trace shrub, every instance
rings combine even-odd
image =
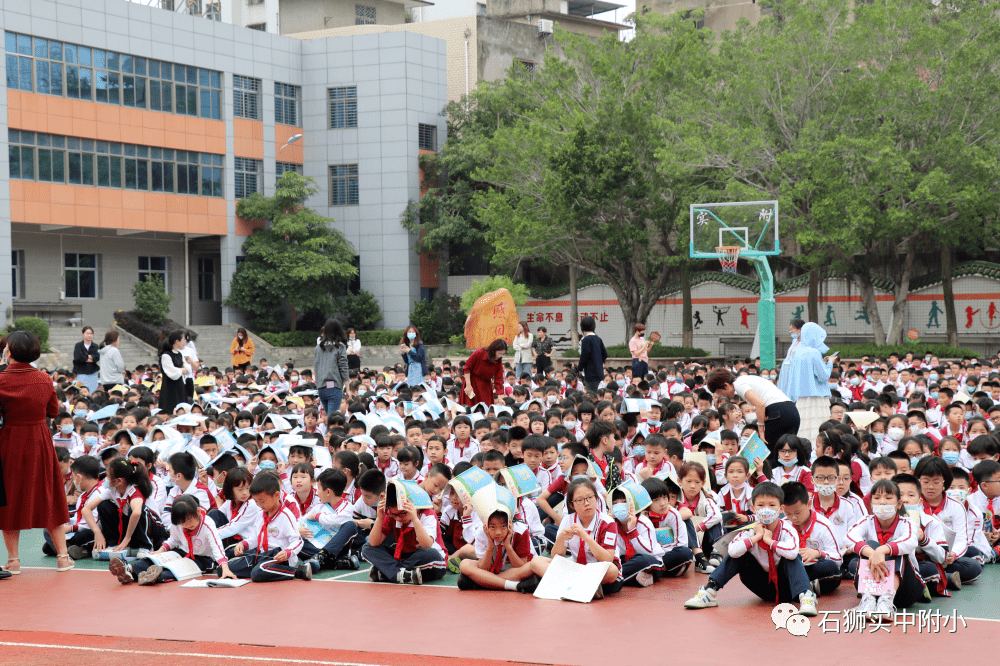
[[[886,358],[894,352],[902,358],[907,352],[912,352],[916,358],[928,353],[941,359],[947,358],[980,357],[974,350],[952,347],[946,344],[930,344],[919,342],[910,344],[895,345],[857,344],[830,344],[831,351],[839,351],[842,358],[860,358],[866,355],[882,358]]]
[[[147,323],[140,318],[135,311],[115,311],[115,323],[120,327],[143,342],[157,349],[160,341],[172,331],[183,327],[175,321],[167,319],[160,325],[154,326]]]
[[[357,336],[363,346],[398,346],[404,335],[404,330],[357,330]]]
[[[515,284],[508,276],[494,276],[481,281],[473,281],[469,289],[462,295],[461,306],[466,315],[470,312],[476,300],[485,294],[504,288],[510,292],[516,306],[523,306],[527,301],[529,294],[528,288],[523,284]]]
[[[410,317],[410,322],[417,327],[425,344],[446,344],[454,335],[462,333],[466,319],[466,315],[460,307],[460,298],[443,293],[429,301],[417,301]]]
[[[377,329],[382,319],[382,313],[378,301],[371,292],[361,290],[356,294],[349,294],[334,299],[334,311],[346,330],[348,328],[354,328],[358,331]]]
[[[677,347],[662,346],[656,343],[647,355],[651,358],[668,358],[703,357],[711,355],[708,351],[699,348]],[[607,347],[609,358],[630,358],[630,352],[627,345],[615,345]],[[570,349],[562,352],[562,356],[568,358],[575,358],[579,357],[579,352],[575,349]]]
[[[49,336],[49,326],[44,320],[34,317],[25,317],[14,320],[13,325],[13,330],[18,331],[25,331],[33,333],[39,340],[42,349],[46,349]]]
[[[314,347],[320,334],[318,331],[296,331],[292,332],[263,332],[257,334],[274,347]],[[357,335],[363,346],[397,346],[403,336],[403,331],[385,330],[376,330],[370,331],[358,330]]]
[[[465,341],[464,332],[450,337],[449,342],[452,345],[457,345],[463,348],[465,347]]]
[[[149,275],[145,280],[141,280],[135,283],[132,290],[132,294],[135,300],[135,313],[140,319],[148,324],[155,326],[162,324],[165,320],[170,310],[170,303],[175,297],[166,294],[164,283],[158,275]]]

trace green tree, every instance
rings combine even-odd
[[[441,293],[430,301],[417,301],[410,316],[410,323],[417,327],[424,342],[430,344],[447,344],[453,336],[463,334],[467,315],[461,308],[461,302],[459,298],[445,293]]]
[[[357,330],[374,330],[378,328],[383,316],[377,299],[370,291],[360,290],[357,294],[349,293],[334,299],[334,309],[340,318],[345,328],[351,327]]]
[[[265,221],[265,228],[255,230],[243,245],[244,260],[233,275],[230,297],[224,303],[243,309],[254,327],[271,327],[283,303],[288,307],[292,330],[296,329],[297,312],[315,308],[327,313],[332,310],[331,294],[341,290],[344,284],[358,273],[352,263],[356,252],[340,232],[331,226],[332,221],[303,206],[306,200],[318,191],[313,180],[289,171],[284,173],[277,183],[275,196],[269,198],[256,193],[238,203],[236,213],[245,219]]]
[[[510,277],[500,275],[481,280],[474,280],[469,288],[463,294],[461,298],[461,307],[466,315],[470,313],[475,302],[484,295],[502,288],[506,289],[510,292],[515,304],[523,307],[530,295],[528,289],[524,284],[514,283]]]
[[[669,154],[656,154],[664,144],[656,119],[671,112],[665,94],[699,76],[711,48],[706,35],[695,31],[690,22],[676,18],[640,23],[636,39],[626,45],[611,36],[594,40],[557,31],[558,55],[550,54],[532,79],[510,77],[496,86],[512,91],[508,96],[531,102],[513,124],[498,128],[483,154],[483,165],[474,176],[494,185],[488,192],[475,195],[474,201],[482,206],[479,217],[487,222],[499,265],[513,265],[523,258],[543,258],[556,265],[573,265],[604,280],[616,293],[629,331],[636,322],[645,321],[677,268],[688,262],[686,241],[687,197],[696,184],[696,171],[675,163],[671,170],[659,169]]]
[[[174,297],[166,293],[163,280],[157,275],[152,274],[134,284],[132,292],[135,302],[135,313],[143,321],[156,327],[164,322],[170,310],[170,304]]]

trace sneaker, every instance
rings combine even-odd
[[[933,601],[933,599],[929,585],[925,585],[922,597],[918,600],[925,603],[929,603]]]
[[[109,571],[115,576],[122,585],[127,585],[134,582],[131,566],[127,564],[122,560],[117,558],[115,558],[109,561]]]
[[[137,559],[143,559],[149,556],[153,552],[149,549],[138,549],[136,555]]]
[[[713,588],[707,588],[702,586],[696,595],[684,603],[684,607],[688,609],[700,609],[718,606],[717,597],[717,591]]]
[[[893,595],[885,594],[877,598],[875,610],[870,614],[873,616],[878,616],[884,619],[891,619],[894,617],[896,609],[893,603]]]
[[[592,599],[593,600],[604,599],[603,584],[600,584],[597,588]]]
[[[715,566],[711,565],[707,560],[701,559],[703,560],[698,560],[695,566],[695,571],[698,573],[706,574],[710,574],[715,571]]]
[[[313,575],[312,565],[307,561],[305,562],[301,562],[297,565],[294,577],[304,580],[311,580]]]
[[[315,558],[311,558],[305,563],[309,565],[312,574],[315,574],[319,572],[321,568],[321,562]]]
[[[635,581],[642,587],[646,587],[650,586],[654,583],[654,579],[652,574],[648,571],[644,571],[637,574]]]
[[[517,584],[517,591],[523,594],[533,594],[537,587],[541,579],[536,575],[532,575],[531,577],[521,581]]]
[[[718,567],[721,563],[721,559],[716,556],[713,556],[708,559],[708,564],[714,567]]]
[[[798,614],[803,616],[814,617],[818,614],[816,596],[814,592],[810,590],[803,593],[799,596],[800,606]]]
[[[859,615],[868,616],[874,613],[877,604],[876,599],[872,594],[863,594],[860,602],[853,610]]]
[[[67,550],[68,554],[72,559],[76,560],[80,560],[84,559],[88,557],[88,553],[83,547],[75,545],[70,545]]]
[[[961,590],[962,586],[962,583],[959,572],[954,572],[947,575],[947,579],[948,583],[947,586],[949,590],[955,590],[953,591]]]
[[[369,577],[372,582],[384,582],[387,580],[376,567],[370,565],[369,573]]]
[[[159,565],[154,565],[140,574],[138,578],[138,584],[141,586],[145,586],[157,584],[162,573],[163,569]]]
[[[460,573],[460,559],[453,556],[448,559],[447,564],[447,568],[449,572],[456,574]]]
[[[422,585],[422,575],[420,569],[402,569],[398,572],[396,582],[400,584]]]
[[[335,569],[358,570],[360,569],[360,563],[358,557],[352,554],[347,557],[337,560],[335,564]]]
[[[53,546],[47,542],[42,544],[42,550],[43,554],[47,556],[52,557],[56,556],[56,552]]]
[[[817,599],[821,594],[820,584],[818,580],[810,581],[810,587]]]

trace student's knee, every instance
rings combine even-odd
[[[266,582],[270,580],[269,575],[262,567],[258,565],[251,572],[250,577],[251,581],[256,583],[261,582]]]
[[[474,573],[471,573],[473,569],[479,569],[478,560],[465,559],[460,561],[459,566],[460,572],[468,576],[470,575],[474,575]]]

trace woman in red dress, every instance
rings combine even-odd
[[[20,574],[19,547],[19,534],[22,529],[46,528],[57,554],[57,571],[67,571],[73,568],[73,560],[67,555],[64,526],[69,518],[62,477],[46,418],[58,416],[59,407],[50,376],[28,365],[40,357],[40,343],[31,332],[18,331],[9,335],[3,361],[11,363],[0,376],[0,415],[3,419],[0,436],[0,523],[9,559],[5,568],[10,574]]]
[[[471,406],[483,401],[486,405],[495,404],[503,404],[501,398],[505,395],[504,388],[504,373],[503,356],[508,347],[507,343],[502,339],[496,339],[488,347],[479,349],[472,353],[464,367],[464,376],[460,404]]]

